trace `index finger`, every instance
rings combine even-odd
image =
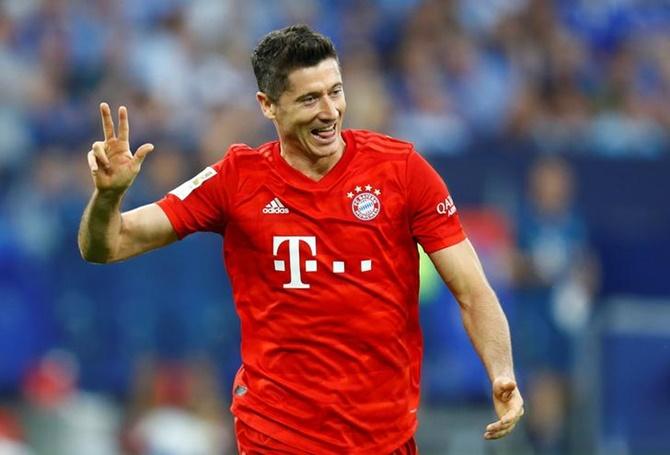
[[[106,103],[100,103],[100,110],[105,141],[106,141],[115,137],[114,128],[112,117],[109,105]]]

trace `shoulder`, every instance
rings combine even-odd
[[[224,157],[224,158],[229,157],[234,160],[257,159],[260,157],[267,157],[272,153],[272,149],[276,142],[277,141],[272,141],[255,148],[246,144],[239,143],[230,145]]]
[[[250,166],[257,167],[259,162],[271,160],[273,146],[277,143],[275,141],[264,144],[258,147],[253,147],[246,144],[239,143],[230,145],[225,153],[222,157],[215,165],[215,167],[232,167],[236,169],[242,168]]]
[[[412,143],[391,137],[387,135],[367,130],[353,130],[346,130],[354,139],[357,145],[358,150],[364,152],[387,155],[391,156],[407,158],[408,155],[414,151],[414,147]]]

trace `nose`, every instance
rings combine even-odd
[[[321,98],[319,117],[322,120],[333,120],[337,119],[338,115],[338,111],[337,106],[335,101],[328,96],[325,96]]]

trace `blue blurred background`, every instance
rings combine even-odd
[[[81,261],[76,244],[77,225],[92,187],[84,155],[100,137],[98,102],[128,106],[133,147],[149,141],[157,145],[125,201],[126,208],[152,202],[221,156],[231,142],[261,143],[274,138],[274,130],[257,108],[249,54],[259,39],[270,30],[301,21],[332,37],[340,53],[348,105],[347,126],[377,130],[412,141],[447,180],[468,232],[510,319],[518,378],[528,406],[524,422],[510,439],[493,443],[481,441],[485,424],[493,420],[487,379],[461,327],[458,309],[428,263],[422,270],[422,320],[426,345],[420,439],[421,454],[670,454],[670,208],[670,4],[665,1],[605,0],[425,0],[318,1],[300,0],[3,0],[0,4],[0,454],[138,454],[165,455],[234,453],[227,406],[232,375],[239,365],[239,330],[220,256],[221,239],[199,234],[165,249],[118,265],[96,266]]]

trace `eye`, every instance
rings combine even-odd
[[[304,97],[302,100],[302,104],[307,105],[311,105],[315,103],[317,99],[315,96],[312,96],[311,95]]]
[[[343,88],[341,87],[340,87],[333,89],[331,92],[331,96],[338,96],[342,94],[343,92]]]

